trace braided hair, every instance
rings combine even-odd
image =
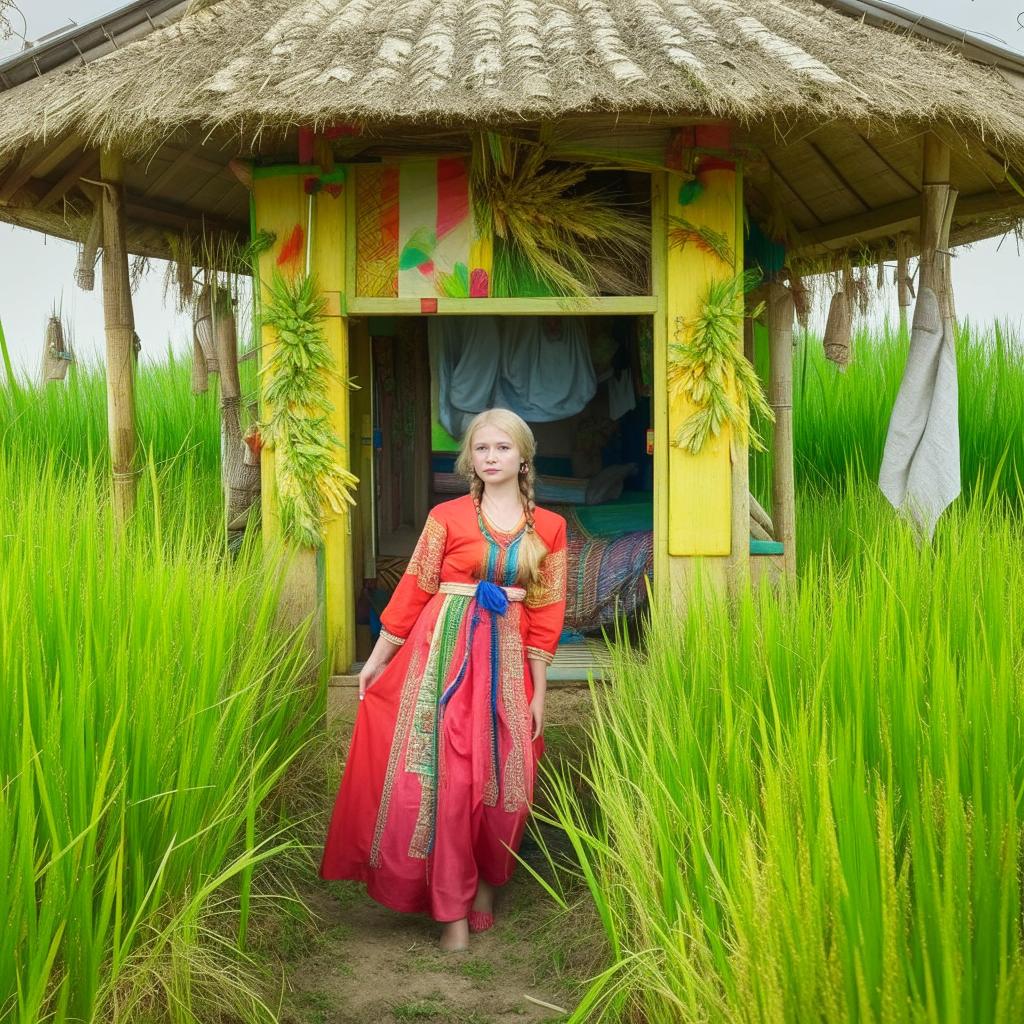
[[[537,533],[535,526],[535,470],[533,462],[536,451],[536,443],[532,432],[526,422],[515,413],[507,409],[495,408],[479,413],[470,423],[464,433],[455,469],[469,481],[471,497],[478,509],[484,493],[484,482],[475,472],[472,462],[472,440],[476,431],[485,426],[492,426],[508,434],[519,451],[521,462],[518,478],[520,496],[526,521],[525,533],[520,543],[517,564],[517,584],[528,588],[539,582],[541,565],[548,549]]]

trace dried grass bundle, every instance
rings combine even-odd
[[[575,189],[584,181],[588,169],[581,165],[559,165],[550,163],[548,146],[492,133],[475,134],[470,183],[474,214],[480,231],[495,238],[493,294],[497,296],[539,294],[577,296],[596,295],[602,292],[637,293],[641,287],[628,272],[646,257],[650,242],[650,230],[642,219],[615,206],[601,194],[575,194]]]
[[[830,305],[823,341],[824,351],[827,358],[843,370],[848,364],[851,356],[852,316],[851,301],[846,291],[840,290],[833,295]]]
[[[707,288],[700,313],[691,325],[682,324],[681,335],[689,325],[689,339],[669,345],[668,381],[670,401],[684,395],[696,408],[672,439],[672,444],[695,454],[701,451],[710,437],[717,436],[724,425],[729,424],[741,439],[747,439],[754,450],[764,450],[764,442],[750,424],[751,406],[768,422],[774,422],[774,413],[767,401],[756,372],[736,343],[737,330],[745,316],[743,295],[760,281],[758,272],[748,272],[713,282]],[[760,316],[763,306],[750,312],[750,317]]]

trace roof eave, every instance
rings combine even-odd
[[[24,49],[0,62],[0,91],[11,88],[69,64],[90,62],[181,18],[190,6],[191,0],[135,0],[129,4],[109,14],[61,33],[42,43]]]

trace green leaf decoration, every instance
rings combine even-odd
[[[399,270],[405,270],[414,269],[431,260],[437,244],[436,233],[433,229],[425,227],[415,229],[403,248],[399,260]]]
[[[442,296],[453,298],[470,298],[470,277],[467,265],[458,261],[451,273],[438,273],[436,278],[438,290]]]
[[[699,315],[690,324],[682,324],[677,334],[688,338],[669,345],[668,381],[670,400],[684,395],[695,408],[671,440],[672,444],[694,454],[701,452],[710,437],[716,437],[727,423],[756,450],[764,451],[764,441],[750,425],[751,406],[769,422],[774,422],[774,414],[768,403],[755,370],[736,343],[739,326],[745,318],[744,295],[760,281],[759,271],[749,271],[724,280],[713,281],[707,288]]]
[[[275,330],[278,342],[259,374],[264,375],[263,396],[270,417],[260,426],[264,444],[275,452],[274,462],[282,529],[286,538],[302,546],[316,547],[322,543],[324,519],[328,512],[341,513],[347,504],[354,504],[353,492],[359,479],[339,465],[338,452],[344,446],[328,421],[333,408],[327,397],[328,382],[338,379],[334,358],[321,327],[326,303],[313,277],[304,274],[291,281],[276,272],[261,313],[263,324]]]

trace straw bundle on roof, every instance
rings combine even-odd
[[[186,125],[233,126],[254,139],[267,129],[348,119],[372,122],[473,122],[587,112],[662,111],[750,121],[797,117],[894,122],[943,120],[1024,150],[1024,115],[1019,94],[997,69],[983,67],[926,40],[860,23],[809,0],[691,0],[687,4],[636,0],[478,0],[465,6],[451,0],[222,0],[92,62],[56,71],[12,89],[0,113],[0,155],[43,137],[76,131],[93,140],[144,144]]]

